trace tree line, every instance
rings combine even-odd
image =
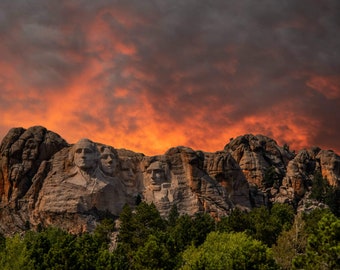
[[[57,228],[50,227],[36,231],[29,230],[23,234],[19,234],[9,237],[0,236],[0,269],[136,269],[325,269],[340,269],[340,219],[327,209],[313,211],[307,214],[296,214],[291,206],[284,204],[275,204],[270,208],[263,207],[254,209],[248,213],[236,209],[227,216],[217,220],[204,213],[199,213],[192,217],[188,215],[180,215],[175,205],[166,218],[161,217],[154,204],[148,204],[142,201],[135,209],[125,206],[120,216],[119,227],[113,218],[104,218],[94,232],[74,235]],[[114,246],[112,246],[112,237],[117,235]]]

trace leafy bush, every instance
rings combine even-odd
[[[244,233],[229,233],[211,232],[207,237],[206,241],[199,247],[192,246],[183,252],[183,265],[180,269],[204,269],[208,270],[210,269],[214,270],[223,269],[232,269],[236,270],[241,269],[278,269],[272,256],[270,249],[265,245],[259,241],[252,238]]]

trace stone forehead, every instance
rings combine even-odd
[[[164,169],[161,162],[157,161],[156,161],[152,163],[151,163],[147,169],[148,170],[162,170]]]
[[[112,154],[115,158],[119,158],[117,150],[110,146],[104,145],[97,145],[98,149],[97,149],[99,152],[101,156],[108,154]]]
[[[95,144],[90,140],[86,138],[82,138],[84,139],[80,139],[74,146],[75,148],[84,147],[90,148],[93,149],[95,148]]]
[[[126,159],[128,160],[122,160],[121,163],[122,168],[131,168],[134,164],[132,160]]]
[[[107,148],[104,148],[102,152],[101,153],[101,154],[105,154],[110,153],[108,154],[113,153],[110,149],[106,147]]]

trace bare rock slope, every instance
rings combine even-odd
[[[81,138],[75,145],[70,145],[58,135],[39,125],[28,129],[18,128],[11,129],[3,140],[0,146],[0,232],[7,234],[41,226],[57,226],[75,233],[93,230],[101,218],[109,215],[118,217],[125,203],[134,208],[138,202],[143,201],[154,204],[164,217],[175,204],[180,213],[192,215],[199,212],[209,213],[216,218],[227,215],[236,207],[246,210],[273,202],[293,203],[303,198],[316,170],[320,171],[332,186],[338,186],[340,179],[340,157],[333,152],[315,148],[301,151],[296,155],[285,146],[280,148],[274,140],[261,135],[244,135],[230,141],[223,150],[211,153],[195,150],[182,146],[171,148],[162,155],[150,156],[124,149],[116,149],[111,146]]]

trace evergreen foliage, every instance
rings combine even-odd
[[[282,231],[290,228],[293,223],[294,219],[294,211],[292,207],[288,205],[284,204],[274,204],[271,210],[264,206],[257,208],[253,209],[249,214],[249,226],[247,230],[250,235],[256,239],[261,241],[266,244],[270,247],[276,243],[277,238]]]
[[[244,212],[243,212],[239,209],[237,208],[232,211],[230,215],[225,217],[221,218],[221,220],[217,225],[217,227],[219,231],[230,232],[243,232],[250,228],[250,221],[248,213]]]
[[[295,218],[294,223],[290,230],[284,231],[280,234],[277,240],[277,244],[272,247],[273,254],[276,261],[280,266],[283,270],[287,270],[292,268],[292,262],[295,257],[305,252],[307,243],[306,223],[303,219],[301,214],[297,214]]]
[[[340,269],[340,220],[336,216],[331,213],[326,213],[321,219],[318,223],[316,230],[308,236],[308,240],[306,250],[306,252],[296,257],[293,262],[294,269]]]
[[[23,235],[15,235],[11,237],[0,237],[0,269],[121,269],[226,269],[293,269],[339,269],[340,220],[328,210],[316,210],[309,214],[294,217],[294,210],[289,205],[275,204],[269,209],[263,207],[254,209],[249,213],[235,210],[229,216],[216,221],[207,214],[200,213],[192,217],[185,215],[179,215],[177,208],[173,207],[167,218],[162,218],[154,205],[142,202],[133,210],[128,206],[124,207],[120,217],[119,233],[113,249],[111,243],[112,234],[119,232],[115,225],[115,220],[109,217],[103,220],[94,232],[77,235],[73,235],[57,228],[48,228],[37,231],[28,231]]]

